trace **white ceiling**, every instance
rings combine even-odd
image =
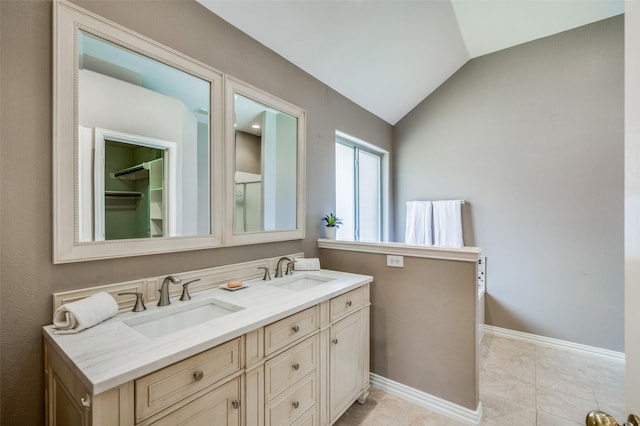
[[[395,124],[470,59],[623,13],[624,0],[292,0],[196,0],[211,11],[362,107],[391,124]]]

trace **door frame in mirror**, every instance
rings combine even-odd
[[[92,13],[64,0],[55,0],[54,4],[53,25],[54,29],[53,60],[53,263],[63,263],[212,248],[222,246],[223,204],[224,200],[223,113],[223,74],[207,65]],[[209,82],[210,86],[209,155],[210,213],[210,234],[194,236],[102,241],[80,242],[78,236],[78,150],[77,71],[78,60],[77,32],[83,30],[181,70]]]
[[[306,111],[301,108],[230,76],[226,75],[225,80],[226,141],[226,210],[224,231],[226,245],[242,245],[300,239],[305,239],[305,212],[306,200],[305,196],[306,180]],[[264,231],[236,233],[234,225],[235,199],[235,178],[236,152],[234,118],[235,114],[235,94],[240,95],[296,118],[297,124],[297,147],[296,218],[296,228],[289,230]]]

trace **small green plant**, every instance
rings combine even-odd
[[[321,219],[325,221],[325,226],[328,227],[334,227],[338,228],[340,227],[338,226],[343,224],[341,219],[337,218],[333,213],[329,213],[331,214],[326,215]]]

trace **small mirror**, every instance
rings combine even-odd
[[[181,54],[87,12],[67,1],[57,1],[55,17],[54,151],[55,263],[213,247],[221,244],[222,188],[222,75],[212,69]]]
[[[234,112],[228,125],[230,146],[228,158],[229,168],[232,172],[229,202],[231,207],[228,211],[232,221],[228,240],[235,243],[272,241],[304,237],[304,194],[302,190],[304,183],[304,143],[305,113],[301,109],[264,92],[229,77],[227,81],[227,108]]]

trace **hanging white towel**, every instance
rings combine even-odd
[[[405,243],[409,245],[414,245],[429,246],[433,245],[432,222],[432,202],[428,201],[407,201],[406,222]]]
[[[444,201],[433,201],[433,225],[434,245],[444,247],[460,248],[464,246],[462,233],[461,200],[448,200]]]
[[[81,300],[62,305],[56,309],[53,319],[54,334],[66,334],[77,333],[85,329],[93,326],[117,314],[119,308],[117,303],[111,295],[105,292],[99,292]]]

